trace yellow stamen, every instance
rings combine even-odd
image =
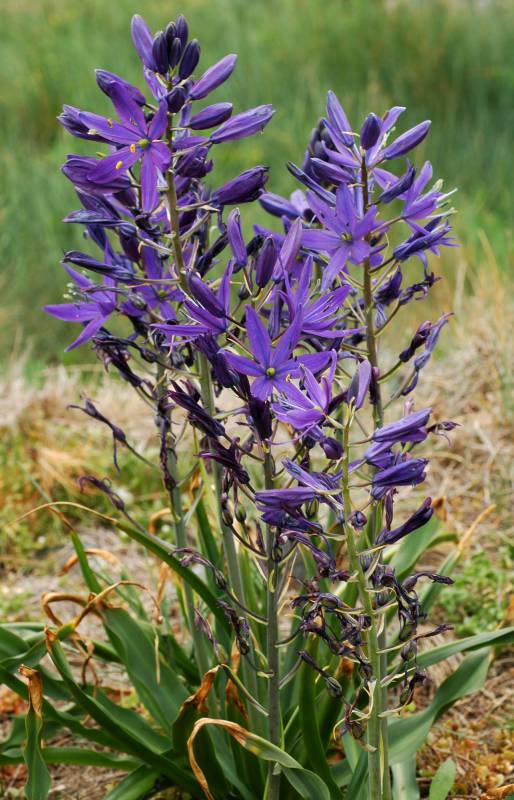
[[[136,149],[136,147],[134,143],[133,142],[130,146],[130,152],[134,153]]]
[[[108,118],[107,121],[110,128],[113,128],[113,123],[112,119]]]
[[[115,168],[116,170],[120,170],[121,169],[123,165],[123,161],[121,160],[116,163]]]

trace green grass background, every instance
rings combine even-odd
[[[401,129],[430,117],[433,121],[432,131],[417,158],[429,157],[448,188],[458,185],[456,229],[472,260],[481,263],[480,230],[484,231],[505,271],[512,253],[512,154],[514,118],[514,3],[495,0],[395,0],[184,0],[174,3],[146,0],[3,0],[0,60],[0,292],[0,357],[6,357],[13,347],[32,343],[32,364],[60,361],[69,330],[39,312],[45,302],[58,301],[66,281],[59,260],[64,249],[81,245],[80,230],[60,223],[62,216],[78,205],[72,189],[58,170],[67,152],[88,152],[87,146],[67,135],[54,120],[64,102],[90,110],[107,112],[109,103],[95,85],[94,67],[107,68],[143,86],[140,65],[129,38],[131,14],[140,12],[155,31],[182,12],[202,46],[202,69],[229,51],[239,53],[238,68],[229,83],[217,93],[217,99],[230,99],[238,110],[267,101],[276,107],[275,117],[262,136],[217,149],[217,181],[258,162],[271,165],[270,190],[287,193],[295,187],[283,164],[289,159],[300,161],[309,132],[323,111],[326,90],[335,89],[356,127],[370,109],[380,114],[392,104],[407,105]]]

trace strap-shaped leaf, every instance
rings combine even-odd
[[[303,740],[309,766],[321,777],[327,786],[332,800],[340,800],[341,796],[340,789],[333,779],[326,757],[326,750],[321,738],[317,715],[318,704],[316,686],[316,673],[305,661],[300,668],[300,691],[299,696],[300,700],[299,709]],[[317,641],[308,643],[308,650],[314,658],[317,651]]]
[[[154,788],[156,782],[160,775],[158,771],[146,766],[140,766],[121,780],[118,784],[105,795],[104,800],[140,800],[144,797]]]
[[[120,749],[135,756],[167,776],[178,786],[191,791],[197,790],[196,783],[187,772],[170,759],[152,749],[133,736],[131,732],[121,727],[118,720],[104,709],[96,699],[85,692],[75,681],[66,661],[62,647],[58,641],[54,640],[49,642],[49,649],[52,660],[69,689],[72,696],[76,703],[94,719],[104,731],[111,734],[117,741]]]
[[[419,786],[416,779],[416,759],[415,755],[408,760],[393,765],[391,769],[393,778],[393,800],[419,800],[420,796]]]
[[[100,768],[123,770],[133,770],[142,764],[139,759],[122,756],[109,752],[77,747],[45,747],[40,751],[45,764],[63,764],[81,766],[92,766]],[[0,755],[0,765],[19,764],[25,760],[21,749],[14,749]]]
[[[113,524],[148,550],[156,555],[186,582],[204,601],[216,618],[221,627],[226,633],[230,633],[230,627],[214,596],[208,587],[194,572],[182,566],[177,558],[172,555],[164,542],[153,536],[117,520],[109,518]]]
[[[491,655],[489,649],[483,649],[468,655],[453,674],[445,680],[437,690],[431,704],[421,712],[405,718],[394,720],[389,727],[390,750],[389,755],[391,764],[409,760],[423,744],[433,724],[443,712],[460,698],[481,688],[487,676]]]
[[[431,548],[442,542],[450,540],[455,540],[455,535],[442,530],[439,522],[436,517],[432,517],[430,521],[413,535],[404,538],[392,556],[390,562],[395,569],[397,575],[400,581],[410,573],[423,554]]]
[[[172,721],[176,716],[181,704],[187,698],[188,693],[179,677],[165,662],[159,653],[157,632],[146,623],[137,620],[123,608],[111,608],[103,611],[107,631],[114,647],[125,667],[133,685],[144,705],[163,730],[169,732]]]
[[[231,633],[229,625],[223,613],[217,604],[216,599],[208,587],[194,572],[183,567],[178,560],[170,552],[170,546],[157,537],[153,536],[142,530],[134,527],[115,518],[97,511],[81,504],[69,501],[57,501],[50,503],[46,503],[28,512],[31,514],[49,507],[71,507],[78,508],[108,522],[124,532],[132,539],[156,555],[184,580],[204,601],[216,618],[220,626],[227,634]],[[27,514],[19,518],[19,520],[24,518]]]
[[[418,656],[418,664],[422,667],[428,667],[452,656],[458,653],[467,652],[488,646],[504,646],[514,642],[514,626],[506,628],[482,633],[471,636],[436,647],[430,648]]]
[[[455,779],[457,770],[455,762],[449,757],[446,761],[441,764],[433,778],[430,787],[429,796],[429,800],[446,800],[453,786]]]
[[[211,725],[222,727],[243,747],[259,758],[280,765],[282,772],[290,784],[304,800],[330,800],[330,793],[327,786],[318,775],[302,767],[300,763],[283,750],[267,740],[252,733],[236,723],[226,720],[207,718],[202,718],[196,722],[188,742],[189,757],[192,770],[208,800],[214,800],[204,774],[195,758],[194,749],[194,741],[199,732],[206,726]]]
[[[23,752],[23,756],[27,767],[28,775],[25,787],[25,795],[28,800],[46,800],[51,784],[50,776],[43,755],[41,744],[41,735],[43,724],[42,716],[43,692],[41,677],[37,671],[28,667],[21,667],[20,671],[28,680],[29,708],[26,717],[26,731],[27,737]]]

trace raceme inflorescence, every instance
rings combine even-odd
[[[325,752],[351,739],[365,755],[365,781],[371,798],[391,797],[388,757],[389,718],[410,703],[415,687],[427,678],[417,662],[418,642],[448,627],[428,625],[418,588],[426,582],[452,583],[448,577],[429,571],[397,571],[391,557],[432,518],[431,498],[410,502],[411,487],[422,486],[429,465],[419,448],[428,437],[447,434],[455,423],[434,419],[431,408],[416,409],[413,393],[450,314],[422,322],[410,335],[394,325],[406,304],[424,299],[437,280],[428,259],[452,245],[450,195],[440,181],[432,182],[432,164],[414,165],[411,154],[430,132],[427,120],[398,135],[396,128],[405,109],[396,105],[380,117],[371,112],[356,130],[333,92],[328,93],[325,114],[314,129],[301,165],[287,164],[298,185],[288,199],[265,190],[269,171],[258,164],[220,184],[213,166],[217,148],[263,131],[274,115],[271,105],[235,111],[230,102],[205,100],[231,77],[237,57],[229,54],[207,69],[200,68],[200,47],[182,16],[154,36],[139,15],[132,21],[132,39],[143,66],[145,93],[113,73],[98,70],[97,85],[113,104],[111,118],[66,105],[58,120],[72,135],[95,144],[89,156],[69,155],[63,168],[82,205],[64,220],[84,227],[84,238],[98,250],[66,252],[63,262],[71,281],[67,302],[45,308],[53,316],[82,327],[68,349],[89,343],[108,369],[114,371],[153,408],[160,442],[160,467],[172,511],[175,540],[168,545],[183,567],[209,579],[229,627],[237,658],[218,637],[212,611],[186,583],[182,611],[200,676],[233,657],[233,679],[239,687],[248,731],[300,758],[292,731],[300,680],[311,681],[317,696],[326,688],[330,734]],[[222,556],[219,562],[194,527],[184,491],[192,474],[216,521],[214,528]],[[268,755],[270,769],[252,796],[286,797],[292,769]],[[186,422],[196,449],[192,472],[186,475],[180,461]],[[124,434],[88,401],[85,412],[111,427],[115,443],[127,444]],[[337,796],[330,770],[316,764],[313,753],[307,761]],[[95,481],[124,515],[129,513],[105,481]],[[224,720],[224,703],[213,698],[210,717]],[[262,207],[248,237],[256,202]]]

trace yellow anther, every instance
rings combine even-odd
[[[116,170],[120,170],[121,169],[123,165],[123,161],[121,160],[117,162],[115,166]]]
[[[130,146],[130,152],[134,153],[136,149],[136,147],[134,143],[133,142]]]

